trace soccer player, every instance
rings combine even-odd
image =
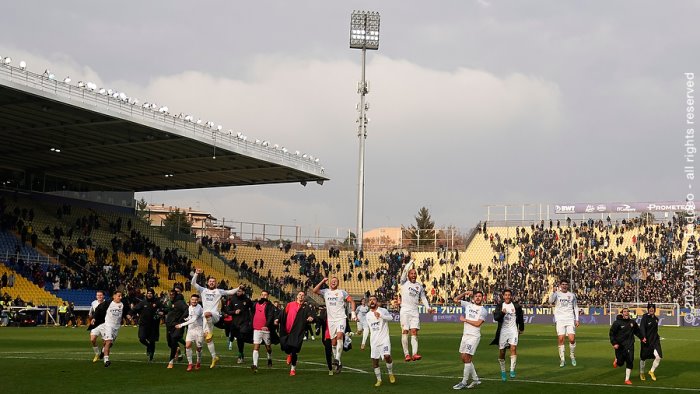
[[[499,361],[502,381],[506,381],[505,349],[510,347],[510,378],[516,378],[517,348],[519,336],[524,330],[524,317],[522,307],[516,303],[512,303],[512,292],[509,288],[502,291],[503,301],[497,305],[493,312],[494,316],[494,320],[498,322],[498,326],[495,337],[491,344],[499,346]]]
[[[185,303],[184,298],[177,287],[169,292],[169,302],[168,311],[165,317],[166,333],[167,341],[170,351],[169,362],[167,366],[168,369],[172,369],[176,360],[181,360],[179,343],[187,344],[182,339],[184,330],[176,328],[177,324],[184,322],[185,316],[187,316],[188,310],[188,305]]]
[[[421,360],[422,356],[418,352],[418,332],[420,329],[418,306],[422,302],[428,313],[432,313],[432,310],[427,299],[424,287],[420,282],[417,282],[417,271],[413,266],[415,261],[411,259],[405,266],[400,279],[401,291],[400,322],[402,330],[401,342],[406,362]],[[413,352],[413,356],[410,355],[409,348],[409,331],[411,338],[411,345]]]
[[[204,340],[203,324],[204,322],[203,317],[204,313],[202,307],[199,303],[200,298],[198,294],[191,294],[188,310],[188,315],[184,322],[176,325],[175,328],[180,329],[184,327],[188,327],[186,337],[186,355],[188,362],[187,372],[193,371],[193,365],[192,344],[194,343],[196,347],[197,361],[194,365],[194,370],[199,370],[201,367],[201,357],[202,347]]]
[[[464,366],[462,381],[452,387],[456,390],[467,388],[471,389],[481,384],[472,361],[479,344],[481,335],[480,328],[486,319],[487,315],[486,309],[482,306],[483,294],[481,291],[467,291],[454,298],[454,302],[460,304],[464,309],[464,316],[460,316],[460,320],[464,323],[463,333],[459,350]],[[472,302],[462,300],[466,296],[472,297]],[[468,381],[471,376],[472,382],[468,384]]]
[[[138,323],[139,329],[138,334],[139,340],[146,348],[146,353],[149,361],[153,361],[155,351],[156,343],[159,339],[160,325],[160,317],[162,313],[163,306],[159,299],[155,297],[155,290],[150,287],[147,291],[145,299],[135,305],[132,305],[132,312],[140,314]]]
[[[258,369],[259,351],[261,343],[265,344],[267,356],[267,368],[272,367],[272,357],[271,334],[274,333],[274,326],[276,318],[276,309],[268,299],[269,295],[268,291],[263,290],[253,309],[252,328],[253,326],[253,363],[251,368],[256,374]]]
[[[199,274],[203,273],[202,268],[197,268],[191,280],[192,286],[200,295],[204,312],[203,323],[204,338],[212,358],[210,368],[214,368],[219,360],[219,358],[216,353],[215,346],[213,340],[213,328],[220,318],[221,297],[228,295],[232,295],[236,293],[237,289],[223,290],[217,288],[217,281],[213,276],[208,279],[206,288],[199,285],[196,280]]]
[[[634,335],[643,340],[639,327],[634,319],[630,319],[629,308],[623,308],[621,313],[613,323],[609,332],[610,341],[615,351],[615,358],[613,362],[613,367],[616,368],[624,364],[626,366],[624,383],[631,386],[630,375],[633,367],[634,357]]]
[[[565,367],[565,351],[564,338],[568,335],[569,343],[570,357],[572,366],[576,366],[575,351],[576,346],[575,337],[575,331],[579,324],[579,313],[576,295],[569,291],[569,281],[565,279],[561,279],[559,287],[555,286],[552,293],[549,298],[549,303],[555,306],[554,315],[558,340],[558,346],[560,361],[560,367]]]
[[[658,332],[658,318],[655,313],[657,308],[654,303],[649,303],[647,307],[647,313],[643,315],[640,324],[640,331],[643,338],[640,353],[640,380],[646,380],[644,375],[646,360],[653,359],[652,367],[649,371],[649,375],[653,381],[656,381],[655,370],[659,365],[663,356],[661,347],[660,338]]]
[[[280,317],[279,324],[281,349],[289,355],[287,363],[291,365],[290,376],[296,376],[296,367],[298,359],[298,353],[300,353],[303,343],[303,339],[306,325],[314,320],[313,311],[305,301],[305,293],[301,290],[297,295],[296,300],[288,303]]]
[[[100,324],[104,323],[104,313],[98,318],[100,319],[96,319],[96,310],[99,305],[104,301],[104,293],[101,289],[96,292],[96,299],[92,303],[89,311],[88,318],[89,324],[87,328],[88,332],[92,330]],[[91,332],[90,339],[95,355],[93,359],[93,363],[95,363],[101,358],[103,358],[103,354],[102,349],[99,349],[96,342],[97,340],[97,335],[92,335]]]
[[[393,373],[393,361],[391,355],[391,347],[388,323],[393,320],[392,315],[385,308],[381,308],[376,296],[369,296],[369,311],[366,318],[368,328],[371,332],[370,342],[371,352],[370,356],[372,361],[374,372],[377,379],[374,387],[378,387],[382,385],[381,370],[379,366],[380,359],[383,358],[386,364],[390,383],[395,383],[396,379]]]
[[[128,310],[121,301],[122,299],[122,291],[115,291],[111,302],[104,302],[97,307],[95,315],[102,315],[104,312],[104,322],[94,328],[91,332],[91,336],[101,336],[104,344],[103,350],[104,356],[104,367],[110,367],[111,361],[109,360],[111,347],[116,340],[121,323]]]
[[[334,373],[340,373],[342,368],[341,357],[343,350],[343,345],[347,319],[346,310],[346,303],[351,304],[351,319],[356,320],[355,310],[356,308],[354,301],[344,290],[338,289],[339,281],[337,277],[332,277],[329,282],[327,278],[323,278],[321,282],[314,287],[313,292],[324,297],[326,306],[328,319],[327,321],[333,348],[333,359]],[[329,288],[321,289],[321,286],[327,282],[329,283]]]
[[[369,331],[366,318],[370,308],[366,304],[366,299],[362,297],[361,301],[361,305],[356,308],[358,335],[362,334],[361,350],[365,349],[366,342],[369,335]]]

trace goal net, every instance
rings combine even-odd
[[[656,315],[660,321],[660,325],[667,326],[680,326],[680,307],[678,303],[655,303],[656,307]],[[616,319],[618,314],[620,314],[622,309],[626,307],[629,308],[631,318],[638,320],[643,314],[647,312],[647,308],[648,302],[611,302],[609,306],[610,325]]]

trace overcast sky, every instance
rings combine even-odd
[[[226,220],[354,228],[356,217],[358,146],[355,105],[359,100],[355,87],[360,77],[360,51],[349,49],[349,18],[354,8],[381,12],[381,49],[368,52],[367,77],[371,84],[366,163],[365,229],[412,224],[419,207],[428,206],[438,226],[470,227],[486,217],[486,204],[684,200],[688,184],[683,175],[685,72],[700,72],[699,1],[491,1],[487,0],[419,1],[190,1],[19,1],[2,3],[0,55],[27,60],[29,69],[38,73],[49,67],[57,76],[70,75],[73,80],[89,80],[168,107],[173,112],[187,112],[249,135],[317,156],[332,180],[322,186],[297,184],[140,193],[148,202],[198,207]]]

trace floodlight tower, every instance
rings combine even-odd
[[[369,108],[369,104],[365,102],[365,97],[369,92],[368,84],[365,78],[366,50],[378,50],[379,46],[379,38],[380,16],[378,12],[360,11],[353,11],[351,17],[350,44],[351,49],[362,49],[362,63],[361,80],[358,84],[358,92],[360,96],[360,102],[357,108],[360,114],[357,120],[358,126],[359,150],[358,189],[357,227],[356,240],[356,250],[361,252],[363,245],[363,221],[364,199],[364,169],[365,141],[367,134],[366,129],[368,121],[366,116],[366,112]]]

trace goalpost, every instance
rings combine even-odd
[[[678,303],[655,303],[656,307],[656,315],[660,320],[663,319],[662,326],[680,326],[680,307]],[[610,325],[616,318],[622,308],[627,307],[630,311],[630,316],[634,319],[641,316],[647,312],[647,308],[648,302],[610,302],[609,307]]]

